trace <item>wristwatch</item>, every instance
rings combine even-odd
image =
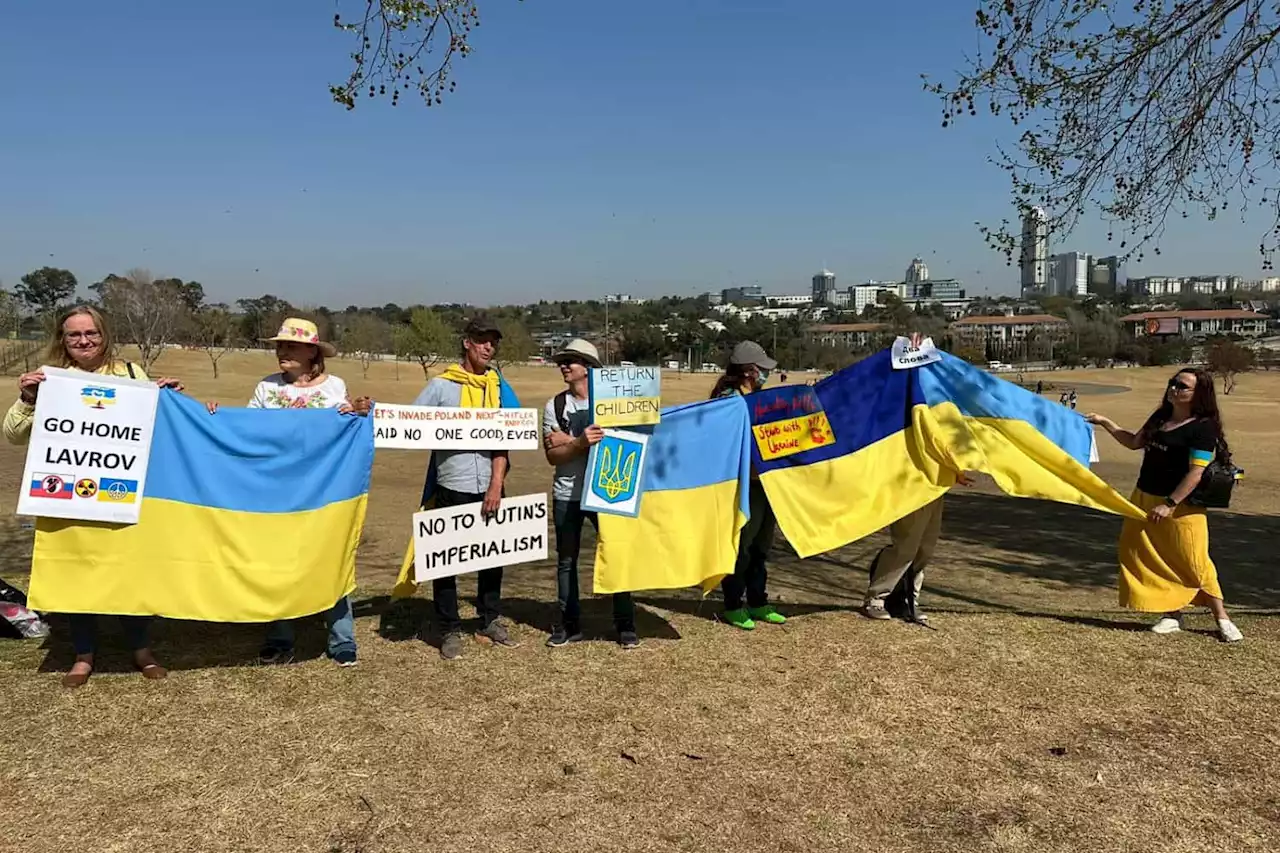
[[[1164,498],[1164,503],[1171,508],[1175,508],[1178,506],[1178,502],[1174,500],[1171,496]]]

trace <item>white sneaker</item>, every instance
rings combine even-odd
[[[1181,631],[1182,627],[1182,619],[1181,615],[1170,616],[1166,615],[1156,622],[1151,628],[1151,632],[1162,635],[1171,634]]]
[[[1241,642],[1245,638],[1239,628],[1229,619],[1220,619],[1218,622],[1220,636],[1223,641],[1229,643]]]
[[[870,601],[865,603],[861,611],[864,616],[870,619],[877,620],[889,620],[892,618],[882,602],[876,601]]]

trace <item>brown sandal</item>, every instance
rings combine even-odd
[[[166,678],[168,674],[167,669],[154,661],[145,664],[135,663],[135,667],[140,671],[144,678],[151,680],[157,680]]]

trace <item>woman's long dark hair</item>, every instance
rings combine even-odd
[[[747,381],[746,372],[752,365],[738,365],[730,363],[716,383],[709,398],[714,399],[722,395],[727,389],[740,389]]]
[[[1209,420],[1217,436],[1217,454],[1223,461],[1230,460],[1230,451],[1216,398],[1216,391],[1212,373],[1203,369],[1189,366],[1178,370],[1174,378],[1180,374],[1191,374],[1197,379],[1191,403],[1191,413],[1194,418]],[[1140,432],[1144,444],[1173,416],[1173,408],[1167,388],[1161,403],[1145,422]]]

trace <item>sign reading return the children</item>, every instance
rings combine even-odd
[[[589,394],[592,423],[601,427],[618,427],[657,424],[660,420],[660,367],[621,366],[592,369],[589,376]]]
[[[809,450],[833,444],[835,437],[826,415],[814,389],[808,386],[784,386],[751,394],[746,399],[749,408],[756,449],[761,460],[769,461],[797,454]]]
[[[375,448],[427,450],[530,450],[540,448],[538,411],[532,408],[508,409],[430,407],[377,403],[372,413],[375,420]]]
[[[417,512],[413,517],[415,558],[415,581],[420,583],[437,578],[545,559],[548,553],[547,496],[543,493],[503,499],[494,515],[484,516],[481,503]]]
[[[44,367],[45,381],[40,385],[17,509],[17,514],[77,520],[131,524],[138,523],[159,393],[158,387],[150,382]]]

